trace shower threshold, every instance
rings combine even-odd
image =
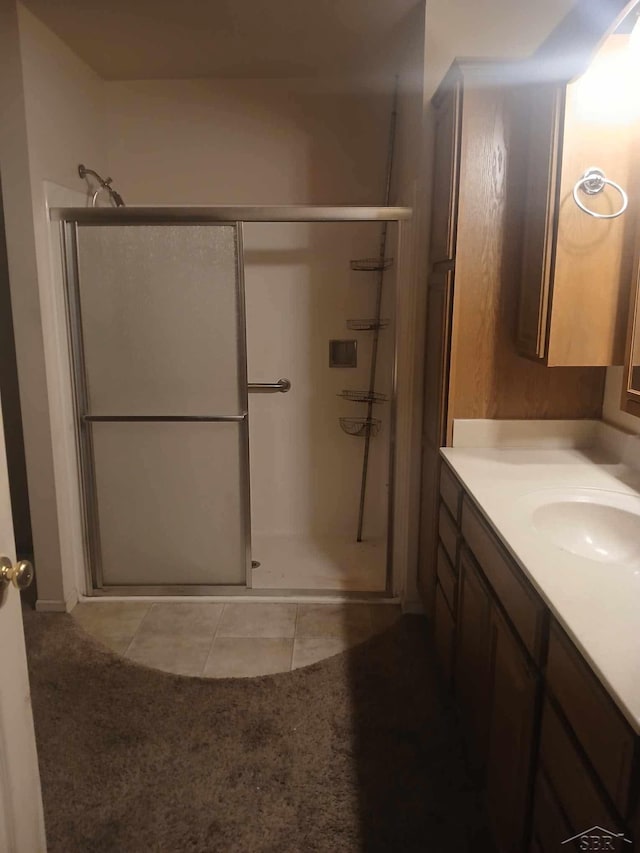
[[[396,601],[386,587],[386,540],[365,541],[361,543],[345,539],[264,535],[254,534],[252,550],[261,565],[252,570],[251,586],[176,585],[138,586],[113,585],[95,589],[88,598],[103,598],[149,600],[233,601],[243,597],[265,602],[290,601],[332,603],[361,601],[387,603]]]
[[[333,603],[363,601],[396,602],[386,584],[387,545],[384,539],[356,542],[352,539],[327,538],[308,536],[264,535],[254,533],[252,547],[253,561],[260,565],[252,568],[248,586],[240,585],[188,585],[184,584],[132,585],[108,585],[96,588],[85,598],[133,599],[199,601],[209,599],[219,601],[247,598],[264,601],[289,601]]]
[[[252,586],[254,590],[267,589],[331,590],[339,592],[368,593],[384,593],[386,588],[386,567],[387,557],[386,540],[380,539],[358,543],[351,539],[331,537],[295,536],[253,533],[252,552],[261,565],[252,571]]]

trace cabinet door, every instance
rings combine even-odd
[[[523,148],[527,153],[527,174],[520,212],[524,219],[524,242],[517,338],[519,349],[524,355],[543,360],[549,367],[606,366],[622,363],[635,222],[637,215],[633,191],[628,212],[613,219],[592,217],[574,202],[574,186],[589,168],[596,167],[624,188],[634,188],[635,126],[630,122],[609,120],[584,105],[602,100],[593,87],[598,74],[611,74],[630,36],[616,33],[604,42],[585,74],[566,85],[540,84],[524,87],[515,109]],[[608,217],[621,206],[620,194],[610,186],[600,193],[590,196],[578,190],[578,196],[592,212]]]
[[[532,761],[536,720],[538,715],[538,698],[539,678],[529,663],[526,654],[504,619],[494,607],[491,620],[493,678],[486,783],[486,791],[489,819],[498,850],[502,853],[519,853],[526,849],[525,834],[528,820],[532,785]]]
[[[629,287],[632,275],[633,244],[637,221],[637,191],[633,189],[637,178],[637,122],[607,120],[585,109],[585,103],[600,96],[594,92],[594,76],[609,75],[625,50],[630,50],[628,34],[612,34],[603,44],[593,60],[587,73],[567,85],[561,148],[562,152],[552,286],[552,304],[547,352],[548,366],[599,365],[623,364]],[[587,170],[595,166],[603,170],[606,176],[630,192],[630,208],[622,215],[610,220],[597,219],[580,210],[573,200],[573,187]],[[589,196],[579,190],[578,195],[589,209],[606,215],[620,210],[621,196],[609,186],[600,194]]]
[[[531,840],[531,853],[538,851],[542,853],[556,853],[563,848],[563,842],[575,835],[567,821],[555,794],[541,768],[540,768],[537,775],[534,798],[534,809]]]
[[[423,442],[437,449],[446,443],[447,399],[451,320],[451,311],[454,275],[453,270],[433,272],[429,282],[427,302],[424,397]]]
[[[455,239],[459,168],[461,106],[461,83],[457,81],[443,93],[436,106],[433,170],[433,182],[430,256],[432,264],[455,258]]]
[[[460,572],[458,604],[455,678],[455,691],[467,736],[470,763],[477,771],[483,767],[486,759],[491,688],[491,601],[490,594],[468,551],[463,550],[460,561]]]
[[[522,273],[517,332],[518,347],[523,354],[535,358],[543,359],[546,353],[548,317],[552,271],[555,211],[557,206],[560,132],[565,90],[554,83],[521,88],[521,97],[517,99],[515,127],[524,135],[517,141],[527,148],[527,171],[523,195],[524,203],[520,210],[525,223]]]
[[[543,708],[539,756],[539,765],[549,782],[571,829],[571,833],[558,840],[562,840],[595,825],[616,833],[624,833],[624,828],[604,795],[600,785],[595,779],[575,742],[573,731],[564,722],[552,703],[547,699]]]

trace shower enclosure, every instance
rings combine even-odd
[[[287,392],[287,381],[277,376],[260,387],[248,385],[243,265],[243,222],[403,222],[411,213],[404,208],[90,208],[53,210],[51,216],[61,224],[86,551],[87,594],[251,594],[251,529],[249,487],[248,391]]]

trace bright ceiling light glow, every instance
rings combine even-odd
[[[628,125],[640,119],[640,20],[629,36],[616,35],[611,38],[596,56],[586,72],[571,85],[577,113],[582,120],[599,124],[620,125]]]

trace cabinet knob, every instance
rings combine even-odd
[[[28,588],[32,582],[34,575],[34,570],[32,565],[29,561],[23,560],[18,562],[14,565],[9,558],[2,556],[0,559],[0,590],[10,583],[20,590]]]

